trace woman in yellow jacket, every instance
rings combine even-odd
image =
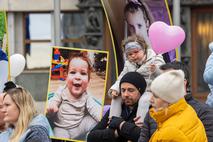
[[[207,139],[204,127],[202,123],[197,116],[196,113],[190,105],[188,105],[184,98],[185,93],[184,80],[184,73],[180,70],[173,70],[162,74],[155,79],[152,83],[150,88],[153,95],[150,100],[152,107],[149,112],[151,116],[157,122],[158,128],[152,136],[149,142],[207,142]]]

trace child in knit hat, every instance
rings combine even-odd
[[[210,89],[210,93],[207,98],[206,104],[210,106],[212,109],[213,107],[213,43],[212,41],[209,45],[209,48],[211,51],[212,52],[208,58],[207,63],[206,61],[206,65],[203,76],[205,82],[208,83]]]
[[[110,116],[110,117],[115,116],[120,116],[121,112],[121,105],[122,101],[120,96],[119,87],[120,79],[128,72],[137,72],[143,75],[148,85],[149,85],[152,80],[159,74],[159,66],[165,63],[161,55],[156,55],[154,51],[152,49],[148,49],[145,41],[142,37],[134,35],[127,38],[127,39],[122,41],[122,45],[124,52],[126,56],[126,59],[123,70],[120,74],[117,80],[111,87],[109,91],[109,93],[112,97]],[[141,117],[141,121],[143,122],[145,116],[148,111],[149,105],[149,100],[150,96],[146,92],[140,99],[138,108],[137,115]]]
[[[160,141],[164,142],[169,141],[184,142],[207,142],[206,132],[203,125],[193,108],[185,101],[184,96],[185,94],[184,75],[183,71],[179,70],[173,70],[161,74],[161,75],[154,79],[152,83],[150,88],[153,95],[150,100],[152,107],[149,111],[151,117],[157,122],[158,128],[152,136],[149,142],[153,142]]]

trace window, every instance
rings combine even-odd
[[[25,13],[24,17],[25,21],[24,23],[25,25],[25,38],[24,42],[25,46],[25,53],[26,59],[27,69],[38,69],[45,68],[47,69],[50,65],[51,53],[51,49],[50,47],[52,46],[51,39],[51,29],[52,31],[51,14],[49,13]],[[74,11],[76,12],[69,12],[71,13],[66,12],[61,14],[61,30],[62,46],[69,47],[75,47],[84,48],[85,45],[83,35],[84,37],[85,29],[85,22],[84,13]]]
[[[51,47],[50,49],[51,43],[51,15],[48,13],[31,13],[25,15],[25,40],[26,62],[28,70],[29,69],[42,68],[46,68],[50,66],[51,52]]]

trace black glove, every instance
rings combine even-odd
[[[109,124],[109,128],[114,129],[119,129],[120,124],[124,121],[122,118],[113,116]]]

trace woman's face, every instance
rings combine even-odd
[[[16,125],[14,124],[17,122],[20,112],[19,108],[17,106],[10,96],[8,95],[6,95],[3,101],[3,108],[2,112],[3,111],[5,115],[4,117],[4,121],[7,123]]]
[[[88,63],[82,59],[80,58],[73,58],[70,62],[68,70],[67,83],[68,88],[70,92],[75,98],[79,98],[86,90],[88,86],[89,80],[88,67]]]
[[[152,106],[156,112],[165,108],[168,107],[169,103],[168,103],[157,96],[153,93],[152,94],[152,95],[150,99],[150,102]]]

